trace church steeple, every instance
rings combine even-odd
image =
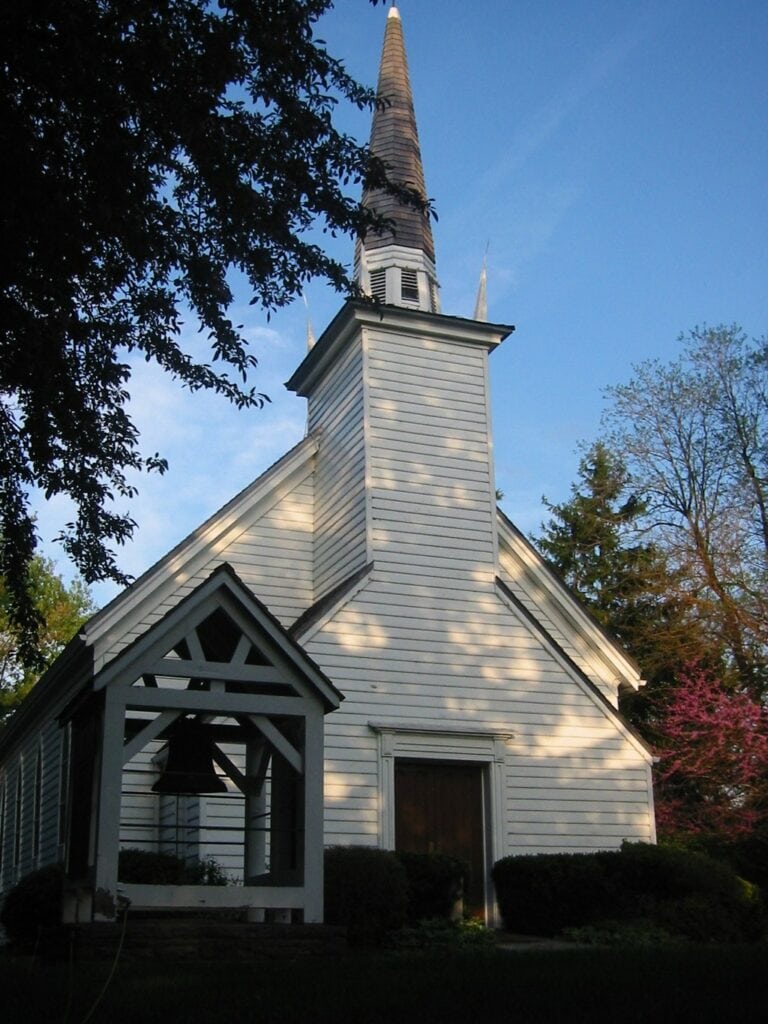
[[[355,276],[363,291],[389,304],[435,312],[439,311],[433,239],[428,214],[407,205],[379,190],[371,190],[363,196],[364,203],[395,223],[395,230],[378,235],[371,232],[357,243]],[[374,114],[370,142],[371,152],[385,162],[391,180],[414,188],[426,199],[426,191],[401,21],[397,8],[393,6],[388,13],[377,91],[383,103]]]

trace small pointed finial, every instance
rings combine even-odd
[[[487,322],[488,318],[487,297],[487,266],[488,244],[487,244],[484,256],[474,311],[474,319],[477,321]]]
[[[302,290],[302,297],[307,313],[307,330],[306,334],[307,350],[310,351],[315,346],[316,340],[309,314],[308,302],[305,294]]]

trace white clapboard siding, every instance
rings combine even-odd
[[[9,888],[22,876],[42,865],[42,861],[34,843],[36,813],[42,814],[45,804],[45,765],[47,758],[41,736],[36,733],[27,737],[7,763],[5,773],[5,802],[4,853],[2,865],[3,889]],[[36,769],[38,753],[42,756],[43,776],[43,789],[39,806],[36,800]],[[41,839],[47,825],[41,817],[39,821]],[[21,778],[20,803],[18,799],[19,791],[19,778]]]
[[[120,825],[120,847],[158,852],[158,829],[161,822],[160,807],[160,798],[152,792],[152,787],[159,777],[158,769],[153,759],[164,747],[163,741],[155,740],[147,744],[124,766],[122,778],[122,791]]]
[[[151,741],[124,767],[120,828],[120,847],[164,852],[180,856],[190,863],[212,859],[225,871],[232,881],[243,881],[243,840],[244,800],[229,779],[225,779],[227,793],[220,796],[178,796],[152,793],[151,787],[160,775],[154,759],[164,746],[163,741]],[[245,768],[242,749],[225,743],[221,748],[238,768]]]
[[[191,574],[122,635],[118,631],[112,641],[107,659],[112,657],[141,635],[209,576],[221,563],[228,562],[244,582],[283,624],[288,626],[311,605],[313,598],[313,542],[314,486],[310,466],[307,472],[291,491],[271,506],[263,516],[246,522],[234,537],[227,538],[227,542],[209,551]]]
[[[59,694],[52,694],[34,726],[21,733],[6,752],[0,771],[0,790],[4,790],[3,845],[0,873],[0,897],[24,875],[38,868],[61,861],[63,837],[60,832],[62,789],[62,739],[64,734],[58,723],[58,716],[71,695],[64,687]],[[22,770],[21,821],[17,822],[16,811],[17,777]],[[36,777],[36,768],[39,753],[42,772],[38,801]]]
[[[6,760],[0,780],[0,809],[3,813],[2,824],[2,841],[0,867],[0,896],[17,881],[14,866],[14,845],[15,835],[14,822],[16,787],[17,762],[15,758]]]
[[[394,842],[394,758],[482,764],[489,859],[536,850],[584,851],[619,846],[623,839],[654,840],[650,756],[615,712],[619,687],[640,685],[633,664],[583,612],[523,537],[497,512],[488,403],[487,354],[502,332],[455,319],[348,312],[344,335],[329,341],[334,358],[308,364],[305,373],[311,435],[183,542],[85,630],[99,668],[166,614],[225,561],[286,628],[351,576],[355,582],[322,605],[296,638],[347,699],[325,719],[325,842],[387,846]],[[233,879],[242,877],[244,801],[228,782],[228,794],[178,801],[151,794],[161,742],[153,741],[126,766],[121,813],[121,845],[180,850],[187,857],[215,858]],[[16,748],[3,768],[6,809],[2,886],[42,863],[59,858],[61,733],[55,719],[71,695],[65,688]],[[14,860],[15,779],[23,761],[24,795],[18,864]],[[38,849],[34,845],[35,759],[41,748],[43,769]],[[229,753],[242,768],[242,750]]]
[[[319,447],[316,465],[315,488],[315,597],[320,598],[365,564],[367,556],[366,545],[365,491],[366,477],[364,419],[363,358],[362,345],[354,344],[346,349],[313,393],[309,402],[309,428],[318,438]]]
[[[623,839],[651,840],[648,759],[630,735],[618,727],[616,716],[582,679],[535,636],[526,620],[506,607],[491,590],[458,581],[454,584],[455,614],[439,614],[445,591],[435,585],[397,586],[398,603],[391,603],[392,583],[377,565],[370,582],[305,643],[308,651],[342,688],[347,700],[326,720],[326,837],[328,843],[381,843],[381,774],[378,738],[370,724],[391,721],[414,730],[412,756],[436,756],[443,741],[429,740],[441,730],[456,730],[449,756],[471,758],[471,747],[459,730],[509,733],[504,762],[506,784],[502,801],[504,848],[499,855],[521,849],[585,849],[619,845]]]
[[[368,468],[370,483],[371,547],[377,570],[400,572],[408,578],[418,574],[429,581],[439,578],[490,576],[494,570],[494,537],[491,507],[493,476],[490,456],[485,347],[417,335],[410,335],[370,326],[366,329],[368,409]]]

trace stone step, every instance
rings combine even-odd
[[[78,961],[111,959],[120,948],[120,957],[128,960],[159,959],[169,961],[243,961],[273,959],[291,959],[337,955],[346,948],[346,929],[323,925],[289,924],[260,924],[204,918],[138,918],[134,920],[129,917],[125,924],[100,922],[64,926],[49,930],[42,936],[40,953],[47,959],[60,960],[72,957]]]

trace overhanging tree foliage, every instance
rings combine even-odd
[[[28,596],[40,624],[37,638],[40,670],[50,665],[95,609],[88,590],[79,579],[67,585],[57,573],[52,561],[35,556],[30,564],[28,574]],[[4,582],[0,577],[0,727],[37,681],[39,671],[31,669],[20,657],[21,632],[9,614],[9,594]]]
[[[374,103],[373,94],[356,84],[313,33],[330,0],[7,0],[0,9],[0,137],[5,183],[0,201],[3,253],[0,298],[0,560],[12,619],[27,626],[21,645],[24,658],[34,656],[34,617],[25,582],[36,540],[28,493],[38,487],[46,497],[67,494],[75,503],[75,517],[59,538],[87,581],[108,578],[124,583],[112,546],[131,537],[135,523],[114,504],[132,496],[129,470],[165,468],[161,455],[141,452],[137,432],[126,410],[131,354],[154,360],[189,389],[213,389],[243,408],[266,401],[247,380],[256,361],[230,317],[232,271],[245,275],[256,301],[269,311],[291,300],[309,277],[321,274],[341,290],[351,287],[345,268],[307,238],[309,228],[358,234],[382,225],[358,200],[363,187],[392,187],[405,201],[424,204],[405,184],[388,186],[383,166],[333,126],[332,113],[338,98],[361,107]],[[179,341],[183,310],[189,309],[209,340],[210,358],[196,361]]]

